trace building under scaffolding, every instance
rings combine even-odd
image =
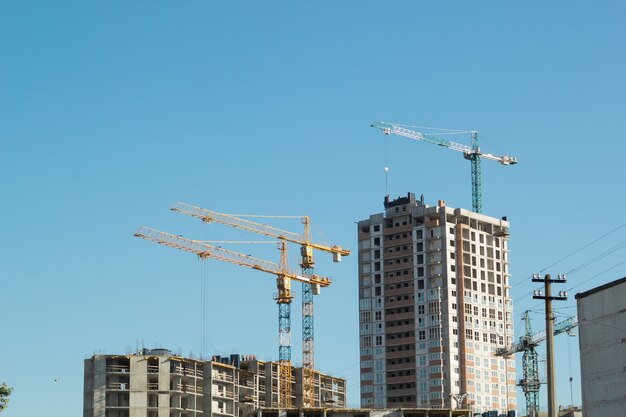
[[[415,408],[385,409],[340,408],[313,408],[284,410],[280,409],[265,408],[258,411],[256,417],[465,417],[472,416],[470,410],[454,409],[437,409]]]
[[[257,360],[255,356],[243,356],[236,354],[223,357],[215,356],[210,361],[181,357],[166,349],[143,349],[136,353],[125,355],[96,355],[85,361],[84,396],[84,408],[83,417],[197,417],[208,416],[233,417],[246,417],[256,414],[262,409],[278,406],[280,387],[279,366],[277,362]],[[314,399],[316,407],[339,409],[346,406],[346,380],[315,372],[314,377]],[[292,403],[297,407],[302,407],[302,368],[293,368],[291,381]]]

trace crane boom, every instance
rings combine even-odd
[[[282,276],[293,280],[310,284],[315,284],[325,288],[331,284],[331,279],[314,275],[307,277],[293,273],[284,267],[275,263],[215,246],[202,241],[188,239],[181,236],[171,234],[143,226],[137,230],[134,236],[161,244],[167,246],[196,254],[201,258],[211,258],[237,265],[247,267],[268,273]]]
[[[558,323],[554,323],[554,329],[553,333],[555,336],[564,332],[568,332],[574,328],[578,325],[577,317],[573,316],[566,319]],[[536,333],[533,337],[531,341],[532,344],[537,345],[546,340],[547,335],[545,329],[543,331]]]
[[[530,347],[535,347],[537,346],[546,339],[546,331],[544,330],[533,334],[530,338],[526,335],[519,338],[518,342],[506,347],[497,349],[495,355],[500,356],[508,357],[518,352],[522,352],[526,350]],[[556,335],[569,331],[578,325],[577,316],[572,316],[554,325],[554,330],[553,334]]]
[[[171,210],[194,217],[198,218],[205,222],[215,222],[231,227],[301,245],[301,265],[303,277],[316,277],[313,273],[314,263],[313,250],[319,250],[331,253],[335,262],[341,261],[341,257],[350,255],[350,251],[335,245],[325,245],[311,241],[310,220],[308,216],[299,216],[304,226],[304,231],[302,235],[245,219],[243,215],[225,214],[179,202],[174,205]],[[314,366],[314,310],[313,295],[319,293],[319,287],[312,283],[303,282],[302,287],[302,346],[303,368],[302,403],[304,407],[313,407],[315,400],[314,387],[315,383]],[[287,328],[289,324],[289,313],[286,309],[289,305],[283,305],[284,311],[279,312],[280,329]],[[279,361],[290,361],[290,347],[284,342],[279,351]],[[281,403],[288,404],[289,394],[281,389]],[[268,216],[275,217],[293,218],[295,216]],[[281,374],[281,380],[287,380]]]
[[[507,155],[499,156],[481,151],[478,143],[477,132],[472,132],[472,145],[469,146],[437,137],[433,135],[423,133],[393,124],[384,122],[374,122],[370,126],[378,129],[387,135],[394,134],[412,139],[426,142],[457,151],[462,152],[465,159],[471,161],[472,193],[472,204],[474,212],[479,213],[482,211],[482,183],[481,176],[480,159],[483,158],[499,162],[503,165],[513,165],[518,163],[517,158]]]
[[[178,202],[170,210],[198,218],[205,222],[216,222],[231,227],[266,236],[283,240],[302,245],[306,245],[314,249],[332,253],[337,261],[341,260],[341,256],[349,256],[350,250],[342,248],[336,245],[331,246],[310,242],[310,238],[307,231],[302,235],[245,219],[232,215],[214,211],[184,203]],[[303,220],[308,224],[308,216],[302,216]]]

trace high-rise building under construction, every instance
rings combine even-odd
[[[464,209],[447,207],[442,200],[435,206],[425,205],[423,197],[417,200],[412,192],[405,197],[390,200],[387,196],[384,203],[385,212],[373,215],[358,223],[361,396],[361,405],[368,408],[425,407],[469,408],[476,412],[497,410],[501,413],[516,409],[515,374],[514,356],[508,359],[493,356],[496,348],[511,344],[513,340],[513,314],[510,287],[508,239],[509,224],[506,218],[498,219]]]

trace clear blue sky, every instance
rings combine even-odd
[[[388,192],[394,197],[413,191],[432,205],[442,198],[452,207],[470,207],[469,165],[458,153],[384,134],[368,127],[373,120],[479,131],[484,151],[517,156],[521,162],[513,168],[484,161],[484,213],[496,217],[507,215],[512,225],[510,242],[516,316],[533,308],[534,330],[543,329],[540,306],[527,295],[537,287],[527,280],[531,273],[547,268],[553,274],[570,271],[571,300],[559,304],[559,315],[575,315],[574,293],[626,276],[625,252],[626,226],[556,265],[551,264],[623,224],[626,72],[626,5],[623,1],[431,2],[391,1],[296,2],[110,1],[5,1],[0,2],[0,178],[3,200],[1,221],[0,306],[3,317],[0,339],[0,380],[16,388],[6,415],[64,417],[82,414],[83,360],[96,352],[123,353],[139,345],[167,347],[196,355],[201,348],[201,278],[208,279],[207,354],[238,352],[273,360],[278,355],[273,277],[212,261],[203,266],[193,256],[131,237],[136,227],[146,225],[194,238],[241,239],[228,229],[204,225],[168,210],[180,200],[228,213],[307,214],[332,242],[356,249],[356,222],[382,210],[385,191],[384,165],[390,167]],[[358,406],[357,262],[353,255],[337,266],[320,253],[317,273],[334,278],[334,285],[316,299],[316,367],[350,379],[349,404]],[[570,403],[569,375],[574,375],[574,402],[580,404],[578,338],[558,338],[558,398],[561,405]],[[299,297],[294,305],[294,360],[299,361]],[[613,247],[616,251],[581,269],[585,263]],[[299,230],[298,223],[283,226]]]

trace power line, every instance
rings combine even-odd
[[[590,281],[607,272],[618,267],[619,266],[626,263],[626,260],[624,260],[602,271],[597,274],[590,277],[586,279],[574,286],[571,287],[566,291],[570,291],[584,284],[585,283]],[[522,299],[526,297],[525,295]],[[539,304],[535,305],[536,306]]]
[[[541,273],[554,266],[566,259],[567,259],[583,250],[601,240],[615,232],[620,229],[626,226],[626,222],[601,236],[580,248],[565,256],[555,262],[551,264],[539,271]]]
[[[621,225],[616,227],[608,232],[588,243],[570,253],[549,265],[540,270],[539,273],[545,272],[545,271],[554,266],[578,253],[592,245],[609,236],[624,227],[626,227],[626,222]],[[526,280],[522,280],[516,284],[511,287],[511,289],[516,287],[526,282]],[[580,268],[576,268],[565,274],[569,274],[578,269],[582,269]],[[526,279],[532,279],[531,275]],[[626,244],[624,241],[623,244]]]
[[[626,246],[626,241],[617,245],[595,257],[584,263],[576,267],[565,273],[566,275],[570,275],[584,268],[613,253]]]
[[[616,245],[596,256],[582,263],[568,271],[565,275],[572,275],[600,260],[612,254],[625,247],[626,247],[626,240]],[[557,261],[542,270],[543,271],[576,254],[610,235],[620,229],[626,226],[626,222],[601,236]],[[585,283],[625,263],[625,260],[587,279],[568,289],[567,292]],[[527,294],[517,299],[516,302],[523,300],[530,296],[530,293]],[[523,280],[510,288],[514,288],[527,281]],[[532,307],[538,307],[538,304]],[[521,315],[523,313],[517,313]]]
[[[583,284],[594,279],[599,276],[625,263],[626,263],[626,259],[616,264],[611,267],[606,269],[595,275],[587,279],[568,289],[568,291],[578,287]]]

